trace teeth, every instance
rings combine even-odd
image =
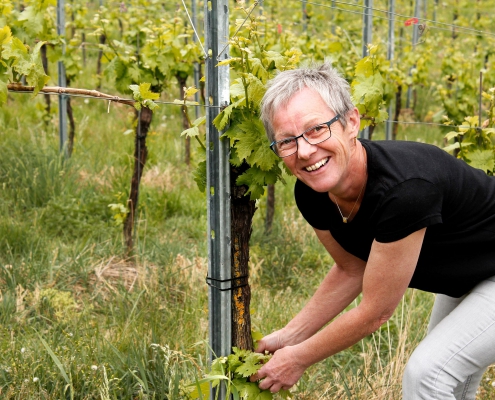
[[[311,166],[306,167],[305,169],[310,172],[313,171],[314,171],[320,168],[328,162],[328,157]]]

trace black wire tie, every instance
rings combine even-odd
[[[220,291],[231,291],[248,285],[248,284],[247,280],[249,276],[247,275],[243,275],[245,276],[241,276],[229,279],[217,279],[206,276],[206,284],[211,287],[219,290]],[[222,288],[213,284],[211,281],[223,283],[226,282],[231,282],[235,280],[239,280],[241,279],[246,279],[246,282],[242,284],[232,286],[229,288]]]

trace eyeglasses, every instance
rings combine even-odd
[[[281,140],[272,142],[270,145],[271,150],[280,158],[284,158],[294,154],[298,151],[298,139],[302,137],[311,145],[315,145],[327,140],[331,137],[331,131],[330,126],[340,118],[339,114],[329,121],[315,126],[307,130],[298,136],[285,138]]]

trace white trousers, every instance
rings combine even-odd
[[[455,298],[444,295],[437,295],[431,317],[427,335],[413,353],[406,366],[403,381],[403,400],[474,400],[481,379],[486,368],[495,362],[495,276],[480,283],[466,295],[460,298]]]

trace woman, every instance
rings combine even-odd
[[[389,319],[408,287],[437,293],[427,336],[413,353],[406,367],[403,382],[403,399],[473,399],[483,372],[495,359],[495,179],[455,158],[434,146],[410,142],[357,140],[360,123],[359,111],[351,103],[348,84],[328,63],[320,66],[282,72],[271,81],[262,103],[262,117],[272,148],[296,177],[295,198],[299,209],[335,262],[308,304],[283,328],[265,337],[259,342],[257,351],[275,353],[271,359],[251,380],[261,379],[260,387],[275,392],[293,386],[309,366],[351,346],[376,330]],[[357,307],[339,315],[361,292],[363,298]]]

